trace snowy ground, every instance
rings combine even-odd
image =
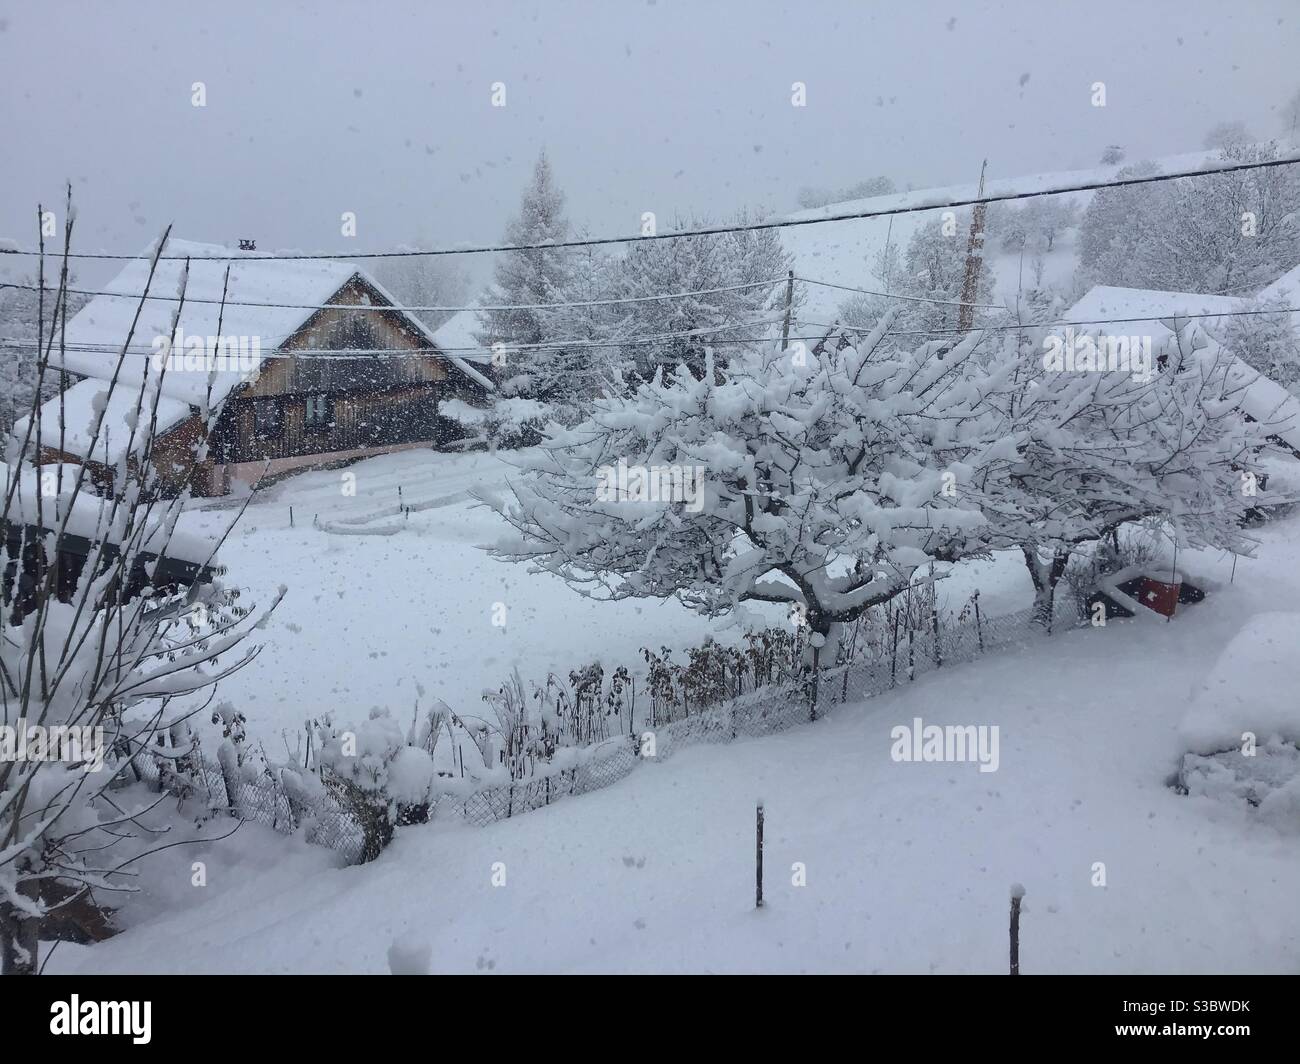
[[[468,972],[713,971],[1004,972],[1009,888],[1017,880],[1028,889],[1020,955],[1026,972],[1296,972],[1300,966],[1300,826],[1266,822],[1247,807],[1178,796],[1165,785],[1183,749],[1176,728],[1225,646],[1254,614],[1291,608],[1300,596],[1300,519],[1267,526],[1258,560],[1239,563],[1234,581],[1168,624],[1117,624],[1056,635],[1052,640],[927,676],[905,691],[839,710],[832,718],[776,736],[687,750],[604,790],[482,830],[451,822],[400,830],[396,843],[372,865],[336,870],[332,854],[252,828],[205,851],[169,849],[146,868],[147,891],[124,914],[132,929],[94,948],[60,946],[51,971],[382,972],[390,944],[430,947],[434,970]],[[971,764],[908,764],[890,760],[891,728],[920,716],[926,723],[1000,726],[1000,766],[990,774]],[[767,809],[767,909],[753,911],[753,804],[761,795]],[[1228,583],[1227,563],[1206,555],[1187,559],[1188,570]],[[1300,680],[1290,648],[1278,648],[1275,665]],[[207,861],[208,886],[191,887],[191,861]],[[791,886],[792,863],[806,865],[807,886]],[[505,864],[506,885],[490,885],[495,862]],[[1093,886],[1096,861],[1105,863],[1107,886]],[[375,678],[361,675],[331,682],[363,686]]]
[[[576,594],[557,578],[493,560],[480,547],[500,537],[503,526],[494,513],[467,500],[469,491],[500,489],[512,469],[486,452],[456,457],[420,449],[376,458],[343,469],[307,473],[276,484],[249,507],[220,553],[231,585],[241,588],[241,601],[267,602],[282,582],[289,592],[267,628],[257,634],[266,649],[255,662],[223,683],[220,695],[247,714],[251,734],[263,740],[272,757],[283,756],[282,731],[295,735],[305,719],[329,712],[342,723],[364,720],[372,706],[387,706],[405,723],[418,697],[425,708],[435,696],[463,714],[483,711],[482,690],[500,685],[517,665],[525,680],[543,681],[550,670],[567,679],[568,672],[599,658],[606,667],[643,665],[640,647],[684,649],[707,638],[736,639],[746,630],[785,622],[781,608],[759,604],[735,619],[708,621],[672,602],[595,603]],[[958,609],[976,586],[987,616],[1023,608],[1033,596],[1020,555],[1008,554],[994,560],[968,563],[942,585],[947,600]],[[227,524],[236,513],[224,502],[208,516]],[[493,606],[499,602],[506,606],[506,626],[493,626]],[[356,496],[342,495],[343,474],[355,474]],[[409,518],[396,513],[402,484],[401,504],[414,509]],[[341,531],[327,532],[312,526],[315,520]],[[396,529],[395,535],[366,534]]]

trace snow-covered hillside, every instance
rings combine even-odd
[[[941,209],[886,217],[790,227],[782,230],[782,240],[795,259],[797,274],[833,284],[872,289],[878,288],[881,280],[874,275],[878,257],[888,242],[904,251],[915,230],[940,215]],[[864,212],[916,207],[970,199],[978,195],[978,181],[967,184],[923,189],[898,194],[835,203],[785,216],[793,221]],[[1049,172],[986,180],[986,195],[997,195],[1015,191],[1027,192],[1113,180],[1117,172],[1137,161],[1129,160],[1118,164],[1081,170]],[[1034,283],[1032,256],[1026,252],[1022,266],[1020,253],[1004,252],[991,240],[986,253],[995,278],[995,302],[1014,305],[1017,289]],[[1071,232],[1044,253],[1043,283],[1068,289],[1077,264],[1075,243]],[[809,284],[801,313],[808,321],[831,322],[848,293]],[[1161,157],[1151,160],[1160,172],[1173,172],[1214,165],[1218,152],[1202,151]],[[1078,192],[1068,197],[1082,207],[1091,199],[1091,192]],[[964,250],[966,234],[959,226],[958,244]]]

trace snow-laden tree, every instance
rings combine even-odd
[[[1279,295],[1249,300],[1244,309],[1249,312],[1206,322],[1207,330],[1227,349],[1251,367],[1300,397],[1300,335],[1295,324],[1291,301]]]
[[[906,344],[917,345],[923,340],[952,334],[959,324],[959,307],[953,304],[961,301],[966,265],[970,218],[969,212],[957,214],[954,219],[933,218],[914,232],[901,259],[896,245],[890,244],[877,256],[874,272],[877,283],[888,296],[856,296],[841,306],[843,320],[857,328],[872,329],[886,313],[892,313],[893,329]],[[980,260],[975,302],[988,303],[993,293],[993,275],[986,258]],[[888,298],[899,295],[908,299]]]
[[[43,920],[86,894],[130,890],[136,861],[169,842],[166,827],[148,822],[150,812],[173,797],[131,784],[131,761],[142,754],[184,760],[190,748],[158,748],[159,738],[175,738],[187,717],[204,710],[219,681],[251,660],[258,648],[243,644],[263,617],[235,604],[218,582],[186,582],[168,573],[203,573],[219,543],[188,543],[176,530],[185,499],[159,500],[152,454],[160,382],[147,374],[127,385],[136,363],[125,353],[118,358],[106,401],[91,411],[44,410],[34,396],[25,427],[8,444],[0,477],[0,718],[7,744],[20,732],[25,738],[23,757],[10,750],[0,760],[0,969],[7,973],[35,973]],[[111,495],[95,496],[85,465],[31,466],[44,417],[88,417],[86,436],[92,453],[111,429],[128,435]],[[113,392],[133,400],[124,422],[107,425]],[[64,297],[59,290],[46,311],[53,318],[62,318]],[[79,573],[71,559],[90,545]],[[219,410],[202,411],[209,432]],[[38,365],[38,382],[51,372],[44,358]],[[54,323],[46,319],[38,333],[48,339]],[[190,564],[177,570],[165,561],[178,558]],[[207,444],[200,440],[194,460],[200,460]]]
[[[630,396],[600,398],[586,423],[550,435],[534,453],[520,457],[523,475],[512,484],[514,498],[495,504],[517,534],[494,548],[494,555],[558,574],[581,593],[595,597],[674,597],[702,614],[717,615],[748,601],[786,603],[809,626],[814,666],[834,664],[842,626],[908,588],[917,570],[935,560],[955,560],[985,547],[989,520],[1016,453],[997,394],[1007,387],[1009,367],[988,368],[971,356],[979,338],[972,336],[945,353],[939,343],[897,353],[881,344],[887,320],[858,345],[829,343],[820,353],[739,347],[723,369],[706,353],[706,373],[661,369]]]
[[[1098,190],[1085,211],[1080,227],[1080,263],[1088,283],[1206,293],[1237,292],[1267,283],[1295,265],[1300,241],[1300,165],[1207,175],[1148,185]],[[1221,151],[1218,158],[1224,164],[1271,161],[1281,157],[1277,143],[1257,145],[1233,143]],[[1143,176],[1156,172],[1150,163],[1120,171],[1121,176]]]
[[[1166,183],[1098,189],[1094,194],[1080,218],[1078,250],[1081,272],[1090,284],[1100,283],[1136,287],[1154,287],[1125,270],[1124,250],[1138,244],[1146,231],[1157,202],[1168,194]],[[1154,176],[1159,170],[1154,163],[1145,161],[1119,169],[1115,175],[1118,180]]]
[[[1034,582],[1040,621],[1050,625],[1052,596],[1071,554],[1082,544],[1100,540],[1125,523],[1156,519],[1179,549],[1209,547],[1245,553],[1250,546],[1240,527],[1245,513],[1259,503],[1252,478],[1269,429],[1246,418],[1239,405],[1249,372],[1196,324],[1182,319],[1170,322],[1176,330],[1151,347],[1149,364],[1140,351],[1110,361],[1108,339],[1098,333],[1079,334],[1069,341],[1076,358],[1059,365],[1048,356],[1063,349],[1051,344],[1037,363],[1020,363],[1009,420],[1019,444],[1019,457],[1010,475],[1013,491],[1002,498],[1015,504],[985,512],[998,532],[1021,547]]]
[[[1224,150],[1236,148],[1249,144],[1255,139],[1243,121],[1237,120],[1217,122],[1208,130],[1203,139],[1203,146],[1208,149],[1217,150]]]
[[[484,346],[505,345],[508,360],[507,373],[528,375],[534,394],[542,398],[563,386],[562,351],[524,347],[562,338],[556,330],[554,311],[544,309],[487,310],[480,313],[481,332],[478,337]],[[562,248],[543,247],[499,253],[494,270],[494,282],[482,297],[482,304],[500,306],[551,304],[564,301],[570,274],[570,250]],[[532,177],[523,194],[518,214],[511,218],[504,233],[505,242],[514,246],[563,242],[570,238],[571,229],[564,211],[565,197],[555,180],[548,157],[543,150],[535,164]]]
[[[802,209],[818,208],[826,205],[854,200],[890,195],[897,191],[894,181],[885,175],[875,176],[837,190],[812,186],[801,187],[797,194],[797,202]]]
[[[546,391],[559,419],[567,424],[584,411],[590,399],[614,383],[620,370],[627,367],[617,343],[621,307],[606,302],[613,297],[617,263],[601,247],[583,247],[571,250],[567,264],[568,274],[560,296],[565,305],[550,312],[548,323],[556,349],[536,355],[534,362],[544,369],[542,381],[550,380],[554,384]],[[561,345],[560,341],[571,341],[573,346]]]
[[[713,342],[757,338],[766,334],[764,327],[750,324],[761,321],[774,322],[785,313],[786,277],[794,262],[784,249],[777,229],[758,229],[671,239],[645,240],[631,244],[615,275],[615,291],[619,297],[637,298],[691,292],[709,292],[680,298],[650,299],[617,307],[621,337],[655,337],[679,333],[698,333],[654,342],[625,345],[623,355],[646,379],[652,376],[656,367],[686,365],[698,375],[703,372],[706,348]],[[673,229],[708,227],[708,220],[676,218]],[[715,351],[715,366],[725,362],[731,345],[723,343]],[[735,224],[746,225],[755,219],[744,210],[733,217]],[[707,290],[752,284],[744,289],[718,292]],[[800,294],[796,285],[793,304],[797,310]]]
[[[1051,252],[1057,239],[1063,231],[1078,224],[1079,210],[1072,201],[1064,197],[1048,197],[1028,200],[1021,206],[1005,203],[994,204],[989,212],[988,229],[990,237],[998,241],[1005,250],[1024,250],[1028,252]]]

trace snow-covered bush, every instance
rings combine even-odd
[[[535,445],[541,440],[545,426],[554,416],[550,407],[541,401],[521,396],[506,396],[502,395],[490,406],[478,407],[457,399],[445,401],[439,407],[440,414],[460,424],[466,432],[463,447],[485,446],[491,449],[516,449]]]
[[[437,797],[434,753],[444,705],[438,703],[423,723],[417,722],[405,733],[387,708],[372,709],[367,720],[356,727],[332,728],[322,735],[315,769],[325,787],[360,824],[365,835],[364,861],[375,858],[392,840],[394,826],[427,821],[431,801]]]

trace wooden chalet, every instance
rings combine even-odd
[[[42,407],[38,462],[82,462],[102,489],[136,465],[156,395],[156,427],[152,458],[162,492],[170,495],[188,486],[195,495],[215,496],[299,469],[330,465],[401,449],[444,446],[464,433],[457,423],[438,414],[439,402],[452,398],[484,406],[495,389],[485,364],[442,351],[427,326],[406,312],[374,278],[355,264],[326,260],[277,260],[261,254],[172,240],[164,254],[190,256],[185,300],[176,332],[171,329],[183,261],[160,261],[119,379],[110,396],[108,386],[144,289],[149,262],[138,258],[69,322],[60,366],[75,382]],[[207,449],[201,448],[204,409],[220,409]],[[88,428],[99,408],[105,408],[104,431],[91,447]],[[231,270],[224,311],[221,302],[227,263]],[[143,388],[144,416],[134,415]]]

